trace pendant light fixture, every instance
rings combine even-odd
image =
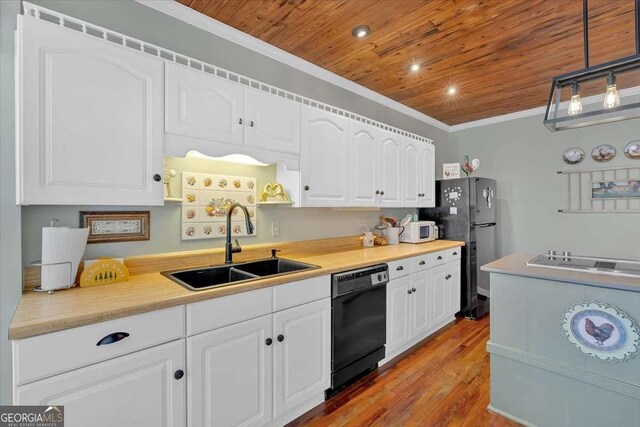
[[[583,32],[584,68],[579,70],[554,77],[552,83],[543,124],[552,131],[570,129],[640,117],[640,0],[617,0],[620,1],[635,1],[635,36],[636,54],[594,66],[589,65],[588,10],[588,0],[583,0]],[[599,92],[584,93],[584,88],[601,88]],[[618,91],[617,81],[623,83],[624,90]],[[596,84],[584,84],[596,82]]]

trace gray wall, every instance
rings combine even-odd
[[[633,165],[640,167],[640,161],[626,158],[623,153],[623,148],[628,142],[640,138],[640,120],[635,120],[552,133],[542,124],[542,116],[533,116],[526,118],[454,132],[449,135],[449,143],[440,147],[440,159],[447,162],[458,162],[466,154],[481,161],[481,166],[475,175],[494,178],[498,181],[498,222],[499,254],[504,255],[517,251],[541,252],[550,249],[567,250],[581,254],[640,258],[640,213],[557,213],[558,209],[566,207],[566,176],[556,174],[557,170],[573,169],[578,170]],[[618,151],[617,157],[606,163],[597,163],[590,158],[592,148],[605,143],[613,145]],[[586,153],[586,159],[578,165],[566,165],[562,159],[563,152],[570,147],[581,147]]]
[[[20,230],[21,223],[20,208],[15,205],[14,109],[13,89],[14,85],[14,33],[16,25],[15,16],[19,8],[18,0],[0,1],[0,231],[0,379],[0,404],[8,404],[12,401],[11,390],[11,350],[7,334],[8,328],[21,293]]]

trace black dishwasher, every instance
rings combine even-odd
[[[340,273],[332,274],[332,387],[326,394],[328,398],[358,377],[376,367],[378,362],[384,358],[386,338],[386,285],[388,281],[388,267],[385,263]]]

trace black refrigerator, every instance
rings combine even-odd
[[[489,312],[489,273],[481,271],[480,267],[496,259],[496,180],[485,178],[467,177],[463,178],[436,181],[436,207],[419,209],[419,219],[435,221],[439,228],[439,238],[443,239],[464,241],[466,245],[462,248],[461,265],[461,311],[457,314],[475,320]]]

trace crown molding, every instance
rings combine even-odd
[[[134,0],[139,3],[213,34],[304,72],[318,78],[404,114],[440,129],[449,132],[449,125],[356,83],[254,37],[225,24],[173,0]]]
[[[455,125],[449,127],[449,132],[454,132],[462,130],[494,124],[518,119],[538,115],[544,115],[546,110],[546,105],[541,107],[536,107],[531,109],[519,111],[502,115],[487,118]],[[541,126],[542,124],[542,118],[541,120]]]

